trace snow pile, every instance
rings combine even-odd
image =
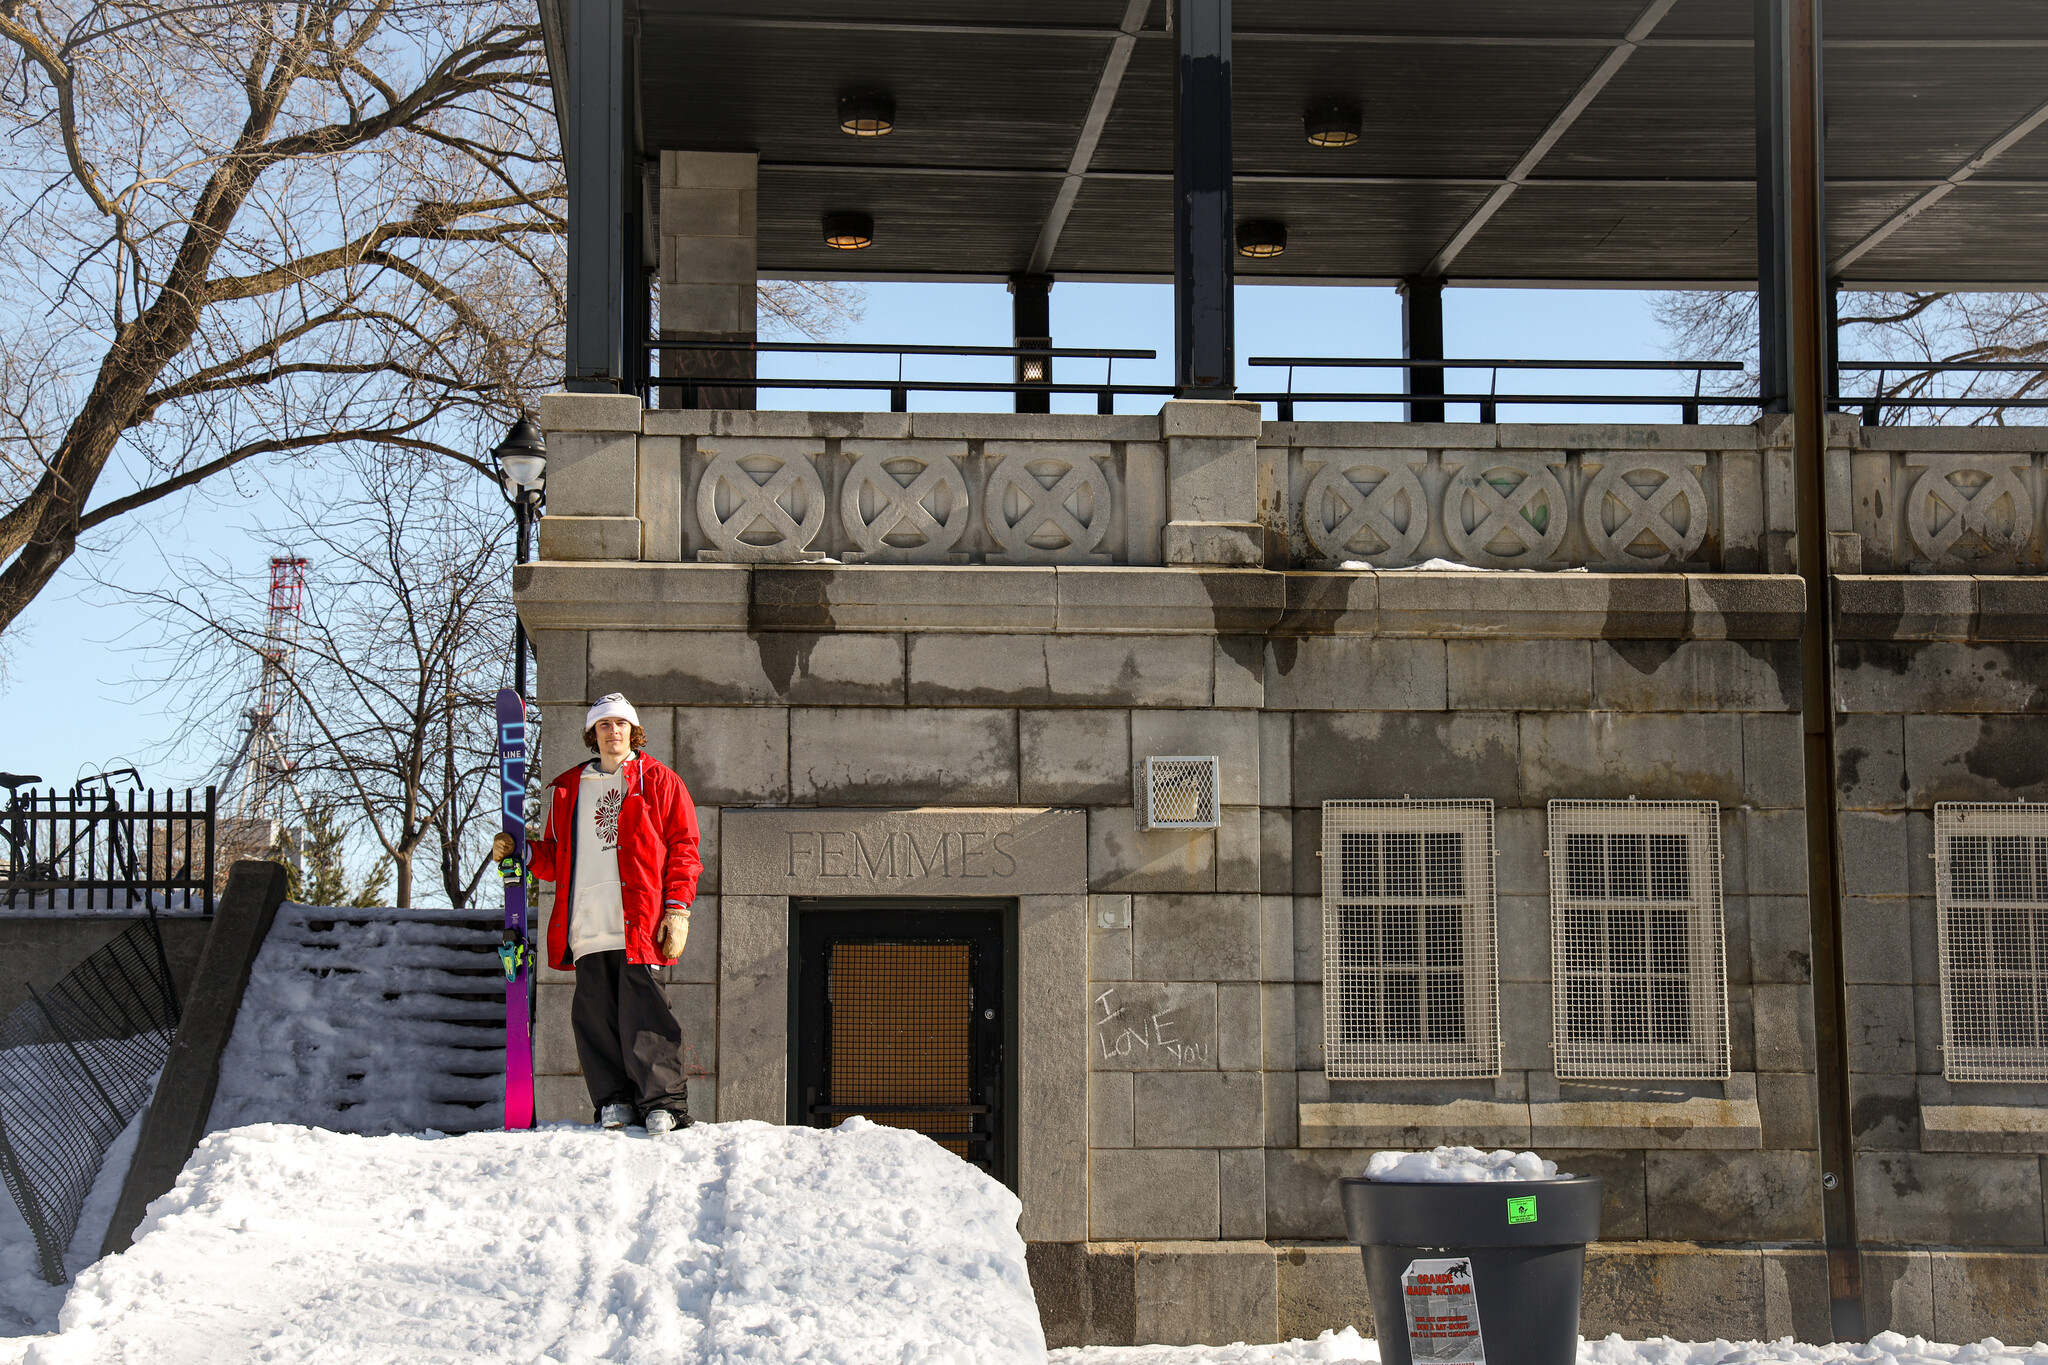
[[[82,1272],[61,1314],[62,1334],[31,1340],[23,1357],[0,1341],[0,1360],[35,1365],[135,1362],[153,1365],[226,1365],[235,1361],[426,1362],[568,1361],[990,1365],[1046,1359],[1012,1194],[922,1135],[853,1118],[833,1131],[742,1122],[704,1126],[662,1139],[561,1124],[530,1133],[366,1137],[268,1124],[208,1136],[170,1193],[152,1205],[133,1249]]]
[[[1070,1348],[1049,1352],[1050,1365],[1266,1365],[1293,1365],[1310,1362],[1379,1362],[1380,1356],[1376,1341],[1360,1337],[1356,1330],[1348,1327],[1340,1332],[1325,1331],[1314,1341],[1297,1340],[1275,1345],[1246,1345],[1173,1347],[1163,1346]]]
[[[1854,1362],[1858,1365],[2048,1365],[2048,1343],[2036,1342],[2029,1348],[2010,1347],[1994,1338],[1963,1345],[1935,1343],[1893,1332],[1880,1332],[1866,1344],[1807,1345],[1783,1337],[1774,1342],[1689,1342],[1666,1337],[1637,1342],[1613,1334],[1597,1342],[1580,1341],[1577,1365],[1830,1365],[1834,1362]]]
[[[459,911],[324,908],[283,905],[256,960],[221,1067],[209,1131],[279,1121],[363,1134],[475,1130],[502,1125],[504,984],[495,951],[499,919]]]
[[[0,1195],[0,1360],[6,1360],[7,1338],[56,1331],[58,1313],[69,1286],[51,1285],[42,1279],[36,1242],[13,1200]],[[65,1258],[66,1270],[74,1275],[97,1259],[139,1137],[144,1114],[139,1112],[110,1146],[85,1204]]]
[[[1468,1146],[1440,1146],[1429,1152],[1380,1151],[1370,1158],[1364,1174],[1370,1180],[1399,1183],[1449,1183],[1552,1180],[1561,1178],[1556,1164],[1531,1152],[1514,1153],[1503,1148],[1490,1153]]]

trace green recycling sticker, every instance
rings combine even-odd
[[[1507,1219],[1510,1225],[1538,1222],[1537,1201],[1535,1195],[1507,1198]]]

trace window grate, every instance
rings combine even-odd
[[[1220,825],[1220,760],[1212,756],[1147,756],[1143,769],[1144,787],[1142,807],[1146,829],[1215,828]]]
[[[1498,1076],[1500,1069],[1494,863],[1493,806],[1490,800],[1327,801],[1323,806],[1324,1006],[1325,1074],[1332,1079],[1437,1079]]]
[[[1717,1079],[1731,1074],[1717,803],[1693,801],[1558,801],[1548,805],[1553,967],[1554,1074],[1571,1079]]]
[[[1936,807],[1936,876],[1942,1006],[1944,1076],[1951,1081],[2048,1082],[2048,807],[2033,804],[1939,803]]]

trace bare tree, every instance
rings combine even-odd
[[[473,462],[531,392],[559,376],[562,175],[535,11],[512,0],[196,0],[172,6],[136,0],[0,0],[0,309],[10,320],[0,340],[0,625],[3,632],[76,550],[80,535],[259,457],[295,458],[338,445],[444,455]],[[111,467],[125,476],[111,498],[100,487]]]
[[[2048,389],[2048,294],[2023,293],[1859,292],[1842,294],[1841,358],[1854,362],[1887,362],[1883,370],[1845,369],[1841,381],[1845,395],[1880,397],[1882,418],[1887,423],[1925,422],[2004,425],[2008,419],[2028,424],[2039,421],[2039,409],[2001,405],[1959,406],[1949,400],[1962,397],[1984,400],[2041,398]],[[1723,396],[1756,391],[1757,306],[1754,292],[1676,292],[1656,295],[1652,306],[1667,335],[1666,353],[1691,358],[1746,359],[1747,372],[1708,377],[1707,390]],[[2039,367],[2012,371],[1945,373],[1929,367],[1942,362],[2039,362]],[[1721,411],[1734,417],[1746,410],[1731,406]]]
[[[353,490],[328,503],[314,493],[294,494],[292,523],[270,529],[277,546],[308,559],[308,601],[291,676],[296,717],[287,750],[301,799],[370,839],[393,869],[396,905],[414,903],[423,848],[433,855],[441,896],[458,908],[470,902],[483,872],[485,847],[497,824],[494,700],[510,666],[510,517],[492,485],[434,455],[356,452],[347,459]],[[261,653],[268,646],[260,581],[211,562],[178,564],[164,587],[133,594],[162,626],[155,651],[171,665],[147,684],[167,688],[203,741],[222,753],[233,747],[218,718],[240,716],[238,701],[257,677]]]

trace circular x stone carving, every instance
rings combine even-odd
[[[1005,560],[1079,561],[1104,540],[1110,523],[1111,495],[1107,477],[1092,458],[1070,461],[1014,455],[1005,457],[990,476],[985,497],[985,521]],[[1023,502],[1021,513],[1013,520],[1005,510],[1013,493]],[[1034,543],[1050,532],[1064,538],[1064,544],[1046,545]],[[1086,523],[1070,504],[1086,509]]]
[[[897,456],[885,461],[870,451],[860,456],[841,488],[841,517],[849,534],[865,556],[923,563],[943,556],[961,537],[969,521],[967,484],[956,463],[944,456],[922,461],[917,456]],[[906,485],[893,466],[918,470]],[[889,543],[891,536],[921,536],[914,544]],[[927,505],[931,501],[943,508],[943,521]],[[873,518],[863,516],[863,504],[875,507]]]
[[[1341,559],[1357,553],[1399,562],[1411,558],[1427,530],[1427,504],[1420,480],[1409,465],[1393,462],[1383,465],[1363,460],[1342,468],[1333,463],[1324,466],[1312,479],[1303,498],[1304,519],[1310,543],[1324,558]],[[1366,469],[1384,475],[1370,492],[1362,490],[1350,475]],[[1353,544],[1363,533],[1371,533],[1385,548],[1373,551],[1353,551]],[[1407,528],[1395,527],[1390,512],[1405,501]],[[1335,526],[1328,525],[1324,515],[1333,502],[1341,511]]]
[[[1662,565],[1674,557],[1683,560],[1703,543],[1709,520],[1705,492],[1691,468],[1675,464],[1636,465],[1625,462],[1608,462],[1590,482],[1583,505],[1585,530],[1600,560],[1621,565],[1633,560],[1647,567]],[[1663,475],[1663,482],[1645,496],[1625,480],[1626,474],[1651,472]],[[1664,547],[1661,553],[1641,555],[1628,548],[1646,531]],[[1683,498],[1686,511],[1686,531],[1679,532],[1668,511],[1673,501]],[[1610,498],[1624,511],[1614,531],[1605,530],[1605,507]]]
[[[1460,468],[1450,482],[1444,497],[1443,520],[1447,540],[1463,561],[1490,567],[1516,567],[1546,562],[1562,541],[1569,519],[1561,483],[1547,465],[1503,462],[1488,463],[1483,455]],[[1503,471],[1523,476],[1517,485],[1503,491],[1488,480],[1487,475]],[[1486,548],[1504,535],[1520,542],[1521,549],[1503,556]],[[1465,523],[1466,503],[1472,503],[1476,516],[1469,530]],[[1542,511],[1534,510],[1540,499]]]
[[[1930,466],[1915,483],[1907,503],[1908,528],[1915,545],[1928,561],[1960,560],[1954,549],[1965,534],[1974,536],[1984,546],[1984,557],[2022,549],[2033,533],[2034,509],[2030,493],[2010,466],[1988,463],[1983,469],[1959,470],[1951,465]],[[1987,481],[1974,489],[1958,486],[1949,475],[1960,472],[1983,475]],[[1999,502],[2010,498],[2011,521],[2009,530],[1994,523],[1993,514]],[[1932,509],[1938,502],[1950,515],[1938,529],[1932,527]]]
[[[823,485],[809,459],[758,454],[741,456],[728,451],[715,456],[698,483],[697,507],[701,529],[720,551],[739,558],[756,559],[795,555],[809,545],[823,525],[825,509]],[[764,542],[744,539],[758,523],[765,523],[778,537]],[[788,504],[792,494],[802,510],[793,514]],[[719,507],[723,500],[732,510],[721,517]]]

